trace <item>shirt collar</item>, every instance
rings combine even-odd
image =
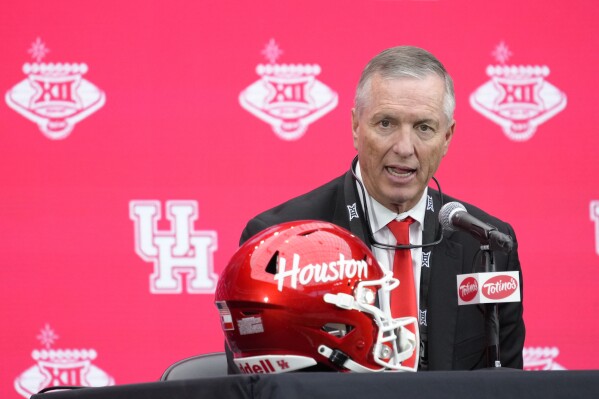
[[[420,231],[423,228],[426,209],[426,201],[428,193],[428,187],[426,187],[421,197],[415,206],[406,212],[398,213],[387,208],[371,197],[364,186],[364,193],[367,198],[362,198],[362,190],[358,190],[361,200],[367,203],[371,229],[374,234],[386,226],[392,219],[401,220],[410,217],[418,223]],[[355,172],[358,179],[363,182],[359,163],[357,163]]]

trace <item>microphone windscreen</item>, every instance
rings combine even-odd
[[[458,202],[453,201],[443,205],[439,212],[439,221],[443,229],[449,231],[454,231],[457,229],[453,225],[452,221],[452,217],[455,212],[460,211],[467,212],[466,208],[462,204]]]

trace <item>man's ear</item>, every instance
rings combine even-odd
[[[449,146],[454,134],[456,123],[454,119],[451,124],[445,133],[445,139],[443,153],[444,157],[447,154]]]
[[[351,112],[352,114],[352,130],[354,147],[357,151],[358,147],[358,135],[357,131],[359,126],[359,119],[357,113],[356,108],[352,108]]]

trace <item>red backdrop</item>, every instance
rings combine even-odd
[[[445,192],[478,205],[515,225],[525,278],[526,368],[598,368],[597,327],[599,244],[598,136],[594,124],[599,86],[596,77],[599,11],[595,1],[500,1],[479,3],[464,0],[416,1],[176,1],[101,1],[13,1],[0,4],[0,91],[5,94],[0,105],[0,304],[0,397],[17,398],[54,384],[106,385],[157,380],[168,365],[187,356],[222,349],[223,337],[211,290],[235,248],[246,221],[255,214],[344,173],[355,153],[351,138],[350,114],[356,82],[365,63],[382,49],[399,44],[420,45],[438,56],[456,80],[457,128],[450,151],[437,175]]]

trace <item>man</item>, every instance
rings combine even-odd
[[[349,230],[368,244],[383,268],[393,270],[396,239],[387,224],[392,221],[410,218],[409,233],[410,243],[417,247],[410,250],[414,274],[414,283],[419,310],[421,344],[419,370],[477,369],[487,367],[484,316],[477,306],[457,306],[456,274],[471,273],[481,244],[465,232],[444,232],[443,240],[437,244],[442,232],[438,222],[438,214],[441,204],[455,200],[427,186],[448,150],[455,128],[453,116],[455,101],[452,80],[441,63],[427,51],[414,47],[403,46],[385,50],[370,61],[363,72],[356,91],[355,107],[352,111],[353,140],[358,156],[347,173],[323,186],[265,212],[249,221],[241,237],[241,244],[267,227],[287,221],[311,219],[332,222]],[[525,333],[521,302],[499,305],[501,363],[503,367],[523,368],[522,352]],[[516,239],[512,227],[469,204],[463,203],[470,214]],[[521,271],[516,246],[510,254],[495,253],[496,271]]]

